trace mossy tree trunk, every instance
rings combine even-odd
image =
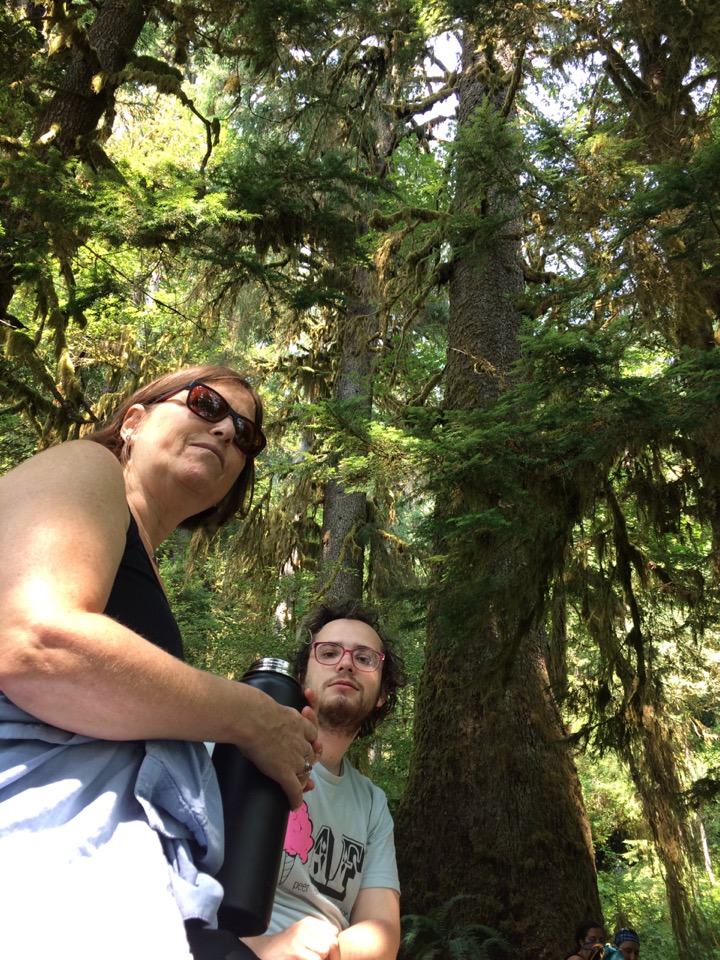
[[[533,577],[528,558],[519,551],[495,551],[483,556],[481,545],[465,545],[466,568],[454,561],[450,519],[494,506],[493,490],[477,490],[470,473],[439,502],[438,518],[448,535],[437,544],[437,555],[449,556],[434,571],[435,588],[427,625],[426,659],[417,700],[411,772],[396,826],[403,895],[403,913],[424,913],[462,892],[476,897],[462,905],[465,921],[485,923],[511,938],[514,958],[529,960],[562,956],[577,922],[601,914],[590,834],[577,776],[559,712],[550,692],[544,634],[532,617],[524,621],[523,599],[502,604],[486,584]],[[457,213],[477,216],[477,229],[457,242],[451,283],[446,393],[447,411],[471,411],[492,405],[512,376],[512,365],[517,358],[520,318],[513,299],[524,290],[513,191],[490,176],[483,185],[469,153],[461,147],[457,164]],[[480,116],[511,116],[507,97],[513,57],[502,47],[477,49],[469,31],[465,42],[458,111],[459,132]],[[499,228],[489,243],[479,240],[492,217]],[[496,159],[498,169],[513,162],[510,156]]]
[[[88,158],[91,144],[97,139],[98,125],[103,117],[111,115],[122,70],[127,66],[153,5],[142,0],[108,0],[99,6],[93,21],[86,31],[70,20],[65,21],[60,33],[71,52],[66,69],[35,127],[31,149],[38,159],[46,159],[49,143],[65,159],[72,157]],[[0,319],[5,319],[18,283],[19,268],[13,257],[6,254],[0,257]],[[27,214],[5,202],[0,208],[7,236],[13,241],[17,232],[22,233],[23,221]]]
[[[371,417],[372,403],[371,371],[372,367],[371,343],[374,323],[374,310],[370,276],[367,269],[358,266],[353,273],[353,287],[346,310],[339,322],[338,365],[333,394],[347,431],[362,440]],[[332,480],[325,485],[322,534],[323,592],[325,599],[337,601],[363,599],[364,529],[367,517],[367,499],[364,491],[348,491],[340,481]]]

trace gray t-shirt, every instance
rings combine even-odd
[[[306,794],[301,809],[290,814],[278,887],[268,933],[277,933],[306,916],[325,918],[342,930],[349,926],[352,909],[360,889],[381,887],[399,890],[393,835],[393,825],[384,792],[344,760],[340,777],[331,773],[319,762],[313,769],[315,789]]]

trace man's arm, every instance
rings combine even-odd
[[[389,888],[368,888],[360,891],[352,912],[350,926],[338,934],[333,924],[315,917],[306,917],[278,933],[240,938],[262,960],[348,960],[395,960],[400,943],[400,917],[398,892]]]
[[[241,938],[242,942],[252,950],[260,960],[326,960],[331,953],[336,956],[338,933],[335,925],[326,920],[315,917],[307,916],[277,933]]]
[[[357,897],[352,911],[350,927],[340,932],[338,939],[338,954],[331,954],[330,960],[395,960],[400,944],[400,918],[399,893],[394,889],[377,887],[361,889]]]

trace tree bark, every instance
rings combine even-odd
[[[42,139],[54,126],[57,131],[52,141],[64,156],[82,153],[84,139],[94,134],[102,117],[112,107],[118,84],[117,74],[127,66],[152,5],[141,0],[107,0],[99,9],[87,36],[87,45],[78,45],[58,90],[51,100],[38,125],[35,139]]]
[[[325,485],[322,539],[323,553],[324,596],[329,600],[362,600],[363,592],[364,549],[359,536],[367,520],[367,505],[365,492],[348,492],[339,481],[331,481]],[[372,404],[371,369],[371,337],[375,314],[369,272],[364,268],[356,268],[354,286],[346,314],[341,320],[339,335],[339,365],[334,391],[334,400],[347,405],[344,411],[351,413],[359,431],[363,432],[370,420]]]
[[[468,598],[468,583],[522,574],[527,559],[517,553],[495,556],[479,570],[467,569],[467,583],[452,582],[445,564],[437,567],[427,628],[426,659],[416,705],[414,744],[409,780],[396,824],[404,913],[425,913],[461,892],[474,895],[471,906],[462,901],[466,921],[486,924],[509,937],[516,960],[557,959],[570,944],[576,924],[601,915],[589,826],[560,715],[550,691],[543,630],[531,624],[520,627],[520,610],[509,614],[487,600]],[[446,405],[449,410],[471,410],[491,404],[512,377],[512,364],[518,356],[519,315],[512,298],[524,289],[512,198],[490,185],[482,196],[472,196],[475,172],[458,162],[458,209],[480,211],[479,216],[506,215],[504,234],[483,250],[466,240],[456,254],[450,288]],[[487,78],[499,64],[495,77],[509,76],[509,53],[477,51],[471,35],[466,35],[457,115],[459,127],[468,123],[481,105],[501,110],[507,89],[499,79],[494,88]],[[457,489],[437,508],[440,521],[448,519],[450,502],[455,517],[472,498],[490,505],[493,491],[479,492]],[[495,668],[511,644],[518,648],[506,672]],[[437,554],[450,550],[449,542],[441,542]]]

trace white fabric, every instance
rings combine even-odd
[[[11,960],[190,960],[183,919],[197,917],[213,925],[222,891],[214,877],[222,857],[222,816],[217,785],[205,746],[174,741],[135,743],[92,740],[39,722],[0,694],[0,958]]]

